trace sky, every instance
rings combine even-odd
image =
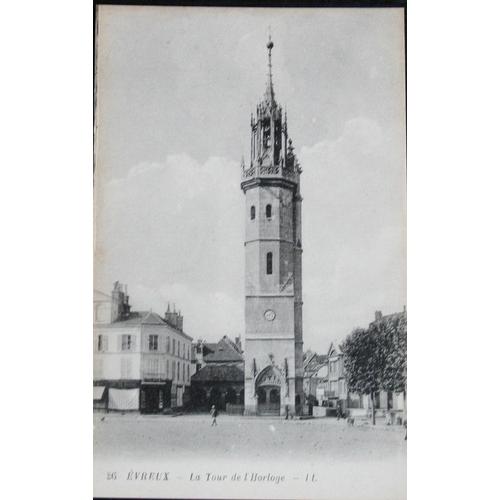
[[[115,280],[127,284],[132,309],[165,312],[168,301],[182,311],[185,331],[195,339],[217,340],[224,335],[244,335],[244,196],[240,188],[240,158],[250,159],[250,115],[264,94],[267,70],[267,39],[270,28],[273,40],[273,80],[276,99],[287,110],[289,132],[302,168],[303,319],[304,347],[325,353],[331,342],[338,343],[356,327],[366,327],[378,309],[385,313],[401,311],[406,303],[406,224],[404,18],[403,9],[286,9],[99,6],[97,43],[96,158],[94,183],[95,253],[94,288],[109,293]]]

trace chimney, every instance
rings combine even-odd
[[[183,329],[183,317],[180,310],[177,312],[175,309],[175,303],[173,307],[173,313],[170,308],[170,303],[168,303],[167,311],[165,313],[164,320],[171,326],[182,331]]]
[[[379,321],[382,320],[382,312],[380,311],[375,311],[375,321]]]
[[[128,303],[129,297],[124,292],[124,287],[117,280],[114,284],[111,294],[112,299],[111,304],[111,322],[117,321],[124,318],[130,312],[130,307]]]
[[[240,336],[236,336],[235,339],[235,343],[240,353],[242,352],[242,349],[241,340]]]

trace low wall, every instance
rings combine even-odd
[[[403,425],[404,415],[403,410],[392,410],[376,409],[375,414],[376,419],[384,419],[384,423],[390,423],[393,425]],[[349,408],[347,411],[350,417],[352,417],[358,420],[371,420],[371,411],[366,409]]]
[[[313,416],[316,417],[335,417],[337,414],[336,408],[327,407],[319,406],[314,406],[313,409]]]
[[[238,415],[243,415],[244,413],[244,405],[240,405],[227,403],[226,406],[226,412],[227,414]]]

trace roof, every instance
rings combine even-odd
[[[105,327],[114,327],[118,328],[125,327],[147,325],[151,325],[166,326],[187,338],[191,341],[193,339],[184,332],[175,328],[164,320],[160,315],[151,311],[132,311],[125,318],[116,320]]]
[[[243,364],[211,364],[205,366],[191,377],[191,382],[214,382],[218,381],[223,382],[244,382]]]
[[[316,355],[316,353],[311,351],[312,350],[307,350],[303,355],[303,365],[304,367],[307,366]]]
[[[111,301],[111,296],[104,293],[96,289],[94,289],[93,292],[93,300],[96,301]]]
[[[406,314],[406,310],[402,310],[404,311],[388,314],[381,317],[381,318],[370,323],[370,327],[372,325],[376,325],[389,320],[401,318],[405,316]]]
[[[203,343],[204,351],[205,354],[205,350],[207,350],[212,353],[216,351],[217,347],[217,343]]]
[[[312,355],[307,357],[307,358],[304,362],[304,374],[313,374],[323,367],[327,365],[328,359],[328,355],[322,354],[312,353]]]
[[[228,337],[224,336],[217,344],[205,344],[206,347],[212,351],[203,356],[206,363],[231,362],[243,362],[243,357],[237,347]]]

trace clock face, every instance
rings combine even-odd
[[[275,319],[276,315],[276,313],[272,310],[266,310],[264,314],[264,316],[267,321],[272,321]]]

